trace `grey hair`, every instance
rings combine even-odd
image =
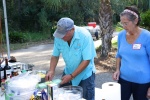
[[[140,24],[141,20],[140,14],[137,7],[135,6],[128,6],[126,7],[125,7],[124,11],[120,14],[120,18],[122,16],[127,16],[128,19],[133,22],[137,17],[138,21],[137,26]],[[126,11],[127,10],[129,11]]]
[[[127,17],[130,21],[134,21],[137,17],[133,14],[129,12],[125,12],[123,11],[120,15],[120,17],[124,16],[128,16]]]

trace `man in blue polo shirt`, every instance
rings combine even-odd
[[[53,52],[50,63],[50,69],[46,76],[46,80],[52,80],[53,77],[55,72],[55,69],[57,65],[59,58],[60,54],[62,54],[62,56],[65,62],[64,74],[62,78],[61,85],[63,86],[70,85],[77,86],[81,86],[83,89],[83,98],[85,98],[87,100],[95,100],[95,71],[96,71],[94,63],[94,57],[96,57],[96,53],[93,40],[91,34],[85,28],[79,27],[74,25],[74,21],[71,19],[67,17],[63,17],[65,18],[61,18],[57,23],[57,28],[53,35],[55,37],[54,44]]]

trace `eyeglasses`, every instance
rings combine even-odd
[[[131,21],[127,22],[120,22],[120,25],[123,26],[127,26],[130,22]]]
[[[122,27],[123,26],[127,26],[128,24],[128,22],[123,22],[125,23],[120,23]]]

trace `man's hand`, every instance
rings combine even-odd
[[[54,76],[55,72],[53,71],[49,71],[46,75],[45,80],[47,81],[51,81]]]
[[[68,75],[64,75],[62,78],[62,80],[60,84],[64,84],[67,83],[72,80],[72,76],[70,74]]]

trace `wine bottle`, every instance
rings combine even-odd
[[[4,79],[7,79],[7,75],[6,70],[12,69],[11,68],[8,64],[8,60],[9,59],[5,58],[5,62],[4,71]]]
[[[2,69],[1,64],[2,63],[0,59],[0,88],[1,86],[1,71],[3,71],[3,67]]]

